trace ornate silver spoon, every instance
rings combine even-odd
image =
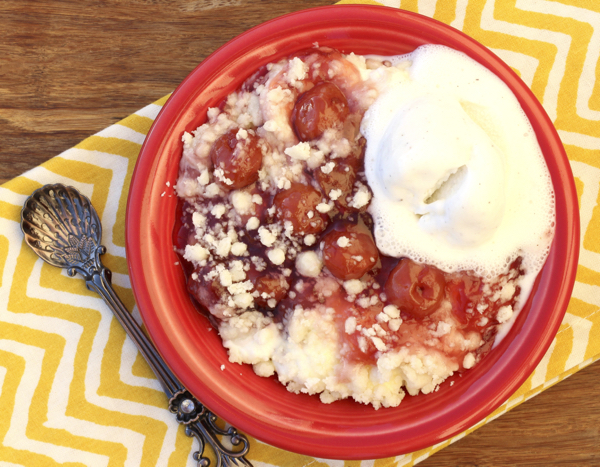
[[[153,345],[127,310],[114,291],[111,285],[111,271],[101,264],[100,256],[106,252],[106,248],[100,244],[102,232],[100,220],[89,199],[72,187],[55,184],[45,186],[35,191],[25,202],[21,215],[21,227],[28,245],[45,261],[54,266],[65,268],[71,277],[78,273],[85,279],[87,288],[98,293],[102,297],[138,348],[156,375],[169,399],[169,410],[174,413],[178,422],[185,425],[186,435],[197,439],[200,446],[193,456],[199,467],[208,467],[211,461],[203,455],[206,444],[210,445],[216,456],[217,466],[252,466],[245,458],[250,446],[247,438],[232,427],[224,431],[216,425],[217,417],[202,404],[183,386],[166,365]],[[217,436],[227,437],[234,449],[227,449]]]

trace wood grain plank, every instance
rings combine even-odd
[[[297,3],[268,0],[257,2],[237,0],[207,1],[91,1],[32,1],[2,0],[0,7],[0,183],[7,181],[78,143],[86,137],[116,122],[142,107],[168,94],[208,55],[229,40],[256,25],[300,8]],[[330,5],[332,1],[313,0],[302,3],[301,8]]]
[[[600,466],[600,398],[597,393],[600,382],[600,364],[596,362],[517,407],[419,464],[423,467],[440,467],[445,466],[468,467],[490,467],[527,466],[535,467],[556,466]]]

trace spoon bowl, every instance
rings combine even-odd
[[[100,220],[89,199],[73,188],[58,184],[54,184],[35,191],[27,200],[22,211],[22,217],[21,224],[26,243],[47,263],[60,268],[66,268],[71,276],[80,271],[86,271],[97,260],[97,256],[105,252],[104,247],[100,245],[102,233]]]

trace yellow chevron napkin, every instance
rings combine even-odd
[[[20,211],[26,197],[43,184],[58,182],[74,186],[91,199],[103,223],[104,264],[113,271],[113,285],[127,306],[139,320],[130,286],[125,259],[124,238],[125,207],[131,175],[144,138],[166,97],[106,129],[34,169],[0,187],[0,465],[51,466],[61,464],[85,466],[195,466],[191,454],[198,448],[166,409],[166,399],[151,372],[104,303],[84,286],[84,282],[42,262],[25,244],[19,227]],[[600,13],[594,1],[504,0],[395,0],[382,3],[430,16],[465,32],[487,46],[509,64],[533,90],[554,122],[565,145],[576,180],[581,214],[581,255],[574,292],[559,333],[534,373],[506,403],[476,426],[444,443],[396,458],[358,462],[315,459],[279,450],[251,438],[250,460],[257,466],[401,467],[415,465],[433,453],[600,358],[600,204],[600,88],[595,72],[600,53],[598,34]]]

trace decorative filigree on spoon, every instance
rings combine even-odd
[[[106,248],[100,244],[102,232],[100,220],[89,199],[72,187],[55,184],[45,186],[35,191],[25,202],[21,215],[21,227],[27,244],[45,261],[54,266],[65,268],[71,277],[78,273],[85,279],[87,288],[98,293],[102,297],[138,348],[156,375],[169,399],[169,410],[175,414],[178,422],[185,425],[186,435],[196,437],[200,446],[194,457],[199,467],[208,467],[211,461],[203,455],[207,443],[211,446],[216,458],[216,466],[252,466],[245,458],[250,446],[247,438],[232,427],[224,430],[216,425],[217,417],[187,391],[166,365],[157,351],[115,293],[111,285],[111,271],[101,264],[100,256],[106,252]],[[234,448],[229,450],[221,442],[217,436],[227,437]]]

